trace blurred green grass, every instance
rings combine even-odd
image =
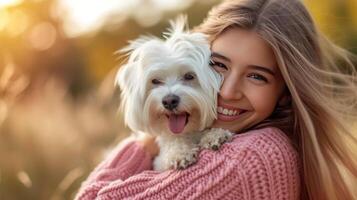
[[[127,40],[134,39],[139,35],[148,33],[160,36],[167,26],[167,21],[182,12],[187,13],[192,27],[200,23],[213,5],[220,1],[185,0],[186,6],[177,6],[177,9],[161,10],[160,20],[155,23],[145,24],[131,13],[116,24],[110,20],[95,30],[79,34],[74,37],[67,34],[65,27],[65,12],[54,12],[57,0],[28,0],[6,7],[0,5],[0,200],[24,199],[49,199],[53,200],[72,199],[80,184],[108,150],[129,134],[122,121],[121,116],[117,111],[120,99],[118,89],[114,87],[114,78],[117,67],[122,60],[116,58],[113,52],[127,44]],[[357,52],[357,16],[355,11],[357,4],[355,0],[340,1],[334,0],[305,1],[321,29],[336,42],[352,51]],[[111,13],[110,19],[121,16],[121,13]]]

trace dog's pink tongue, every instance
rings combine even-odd
[[[175,115],[177,114],[170,114],[169,117],[169,127],[172,132],[176,134],[178,134],[182,132],[186,124],[186,119],[187,117],[186,113],[182,113],[184,114]]]

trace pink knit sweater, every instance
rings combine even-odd
[[[155,200],[168,199],[179,199],[183,200],[194,199],[219,199],[256,200],[260,199],[273,200],[283,199],[288,200],[299,199],[300,186],[298,154],[285,134],[277,128],[271,127],[235,135],[232,141],[223,145],[218,151],[206,150],[200,151],[198,163],[184,170],[171,170],[160,172],[150,170],[152,166],[152,158],[137,142],[130,142],[123,147],[115,149],[90,175],[83,183],[75,199],[79,200],[132,199],[151,199]]]

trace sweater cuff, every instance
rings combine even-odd
[[[141,145],[134,141],[132,141],[118,151],[120,152],[115,151],[113,155],[109,159],[109,165],[101,170],[100,175],[99,173],[95,181],[111,181],[119,179],[124,180],[133,175],[140,173],[145,170],[150,170],[152,167],[152,157]]]

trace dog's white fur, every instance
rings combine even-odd
[[[156,136],[161,151],[154,161],[154,169],[160,171],[172,168],[177,169],[185,168],[195,162],[200,147],[215,148],[232,137],[230,132],[220,129],[204,130],[211,125],[216,117],[217,94],[221,83],[221,76],[209,66],[210,53],[209,44],[205,35],[201,33],[191,33],[186,30],[186,19],[182,17],[171,23],[171,28],[168,33],[164,33],[165,41],[155,37],[142,37],[132,42],[123,51],[130,53],[128,61],[118,72],[116,80],[122,90],[121,103],[125,122],[133,132],[143,132]],[[168,114],[189,113],[188,121],[183,130],[180,134],[173,134],[168,127]],[[174,110],[165,109],[162,102],[167,95],[177,95],[180,99],[178,106]],[[187,74],[193,75],[193,80],[184,79]],[[157,83],[152,83],[154,78]]]

